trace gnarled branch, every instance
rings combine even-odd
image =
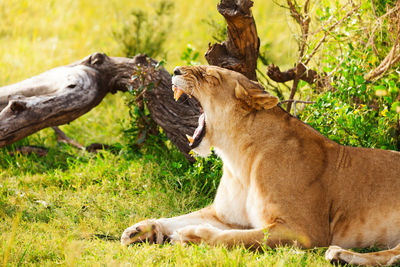
[[[279,67],[272,64],[268,66],[267,73],[270,79],[276,82],[283,83],[289,81],[294,80],[296,76],[296,69],[300,80],[302,80],[310,84],[315,84],[319,89],[328,88],[333,90],[329,77],[324,75],[321,75],[317,72],[315,70],[309,69],[303,64],[299,62],[298,67],[289,69],[286,71],[281,71]]]
[[[209,46],[205,56],[209,64],[218,66],[236,71],[241,73],[252,80],[257,80],[256,73],[257,61],[259,50],[260,41],[257,35],[256,25],[250,9],[254,3],[249,0],[222,0],[220,4],[217,7],[218,11],[223,15],[228,25],[227,27],[228,33],[227,40],[220,44],[218,43]]]

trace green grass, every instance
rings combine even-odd
[[[240,247],[232,249],[205,246],[139,245],[126,248],[121,246],[118,239],[125,228],[142,219],[173,216],[193,211],[210,203],[213,198],[201,192],[202,180],[191,179],[189,167],[178,152],[174,151],[159,155],[150,153],[142,156],[134,156],[125,149],[116,154],[105,152],[96,155],[80,151],[68,146],[57,144],[52,130],[45,129],[7,148],[0,149],[0,264],[7,266],[47,266],[62,265],[105,266],[130,265],[238,266],[327,266],[323,257],[324,249],[301,250],[288,247],[262,252],[252,252]],[[21,80],[56,66],[71,63],[97,51],[121,57],[121,49],[111,33],[119,28],[132,9],[140,7],[149,9],[155,1],[102,0],[90,1],[9,0],[0,2],[0,86]],[[188,43],[202,53],[206,50],[211,34],[203,20],[210,18],[221,20],[215,8],[216,0],[190,1],[175,1],[174,23],[167,45],[168,55],[167,70],[184,63],[179,58]],[[95,142],[111,144],[125,143],[122,132],[127,123],[128,114],[122,93],[106,98],[98,107],[70,124],[61,127],[70,137],[85,145]],[[271,59],[277,64],[287,66],[293,61],[296,44],[289,29],[285,11],[268,1],[257,1],[253,10],[263,45],[271,43]],[[44,157],[15,155],[11,156],[7,153],[18,146],[27,144],[48,147],[49,153]]]
[[[4,149],[0,155],[0,162],[2,170],[0,192],[0,259],[4,258],[8,249],[8,265],[37,265],[105,265],[114,266],[118,264],[151,265],[240,266],[289,266],[326,266],[323,256],[324,249],[305,251],[288,247],[262,252],[252,252],[240,247],[229,249],[222,247],[213,248],[204,245],[183,247],[170,245],[163,246],[143,244],[126,248],[121,246],[118,239],[124,228],[140,220],[147,218],[172,216],[198,209],[212,200],[198,195],[194,181],[193,189],[181,188],[168,180],[172,179],[180,179],[182,172],[172,163],[182,158],[176,151],[164,159],[150,156],[129,160],[121,156],[105,152],[94,156],[83,152],[79,153],[67,146],[56,146],[51,148],[48,156],[41,158],[34,156],[26,156],[10,157]]]

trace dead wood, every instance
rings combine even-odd
[[[10,151],[9,154],[10,156],[14,156],[18,154],[25,155],[35,154],[39,156],[40,157],[46,156],[48,154],[48,150],[46,148],[34,146],[24,146],[16,148],[14,151]]]
[[[382,16],[377,18],[377,22],[374,28],[371,33],[369,43],[371,43],[374,48],[375,46],[374,37],[379,25],[381,25],[384,18],[389,16],[389,31],[394,37],[389,36],[393,43],[392,48],[386,56],[377,67],[363,76],[367,80],[375,80],[381,76],[387,71],[396,65],[400,62],[400,1],[397,1],[396,5]]]
[[[87,151],[92,153],[96,153],[100,150],[111,150],[111,146],[106,144],[97,143],[93,143],[91,144],[85,148],[86,150]]]
[[[400,62],[400,43],[396,43],[392,48],[388,54],[382,61],[379,66],[369,72],[368,74],[364,75],[364,78],[369,81],[376,79],[381,76],[387,71]]]
[[[190,148],[185,134],[192,135],[197,125],[200,110],[196,100],[185,97],[181,97],[178,103],[174,102],[171,86],[171,76],[164,68],[157,66],[157,62],[145,56],[139,55],[132,59],[124,58],[110,57],[100,53],[96,53],[80,61],[70,65],[56,68],[16,84],[0,87],[0,147],[4,147],[44,128],[66,124],[85,114],[100,103],[107,93],[115,93],[119,91],[137,90],[141,88],[146,88],[137,97],[137,104],[142,107],[146,105],[154,122],[163,129],[166,135],[186,157],[190,161],[195,160],[189,154]],[[250,9],[254,3],[249,0],[222,0],[217,8],[227,21],[228,27],[228,36],[226,41],[221,44],[210,45],[205,57],[210,64],[234,70],[242,73],[252,80],[256,80],[256,68],[260,42],[257,34],[255,22]],[[69,138],[58,133],[58,139],[64,142],[72,143]],[[74,144],[78,147],[84,147],[79,144]]]
[[[57,137],[57,142],[66,143],[64,144],[69,144],[79,149],[83,150],[86,148],[80,144],[76,141],[70,138],[57,126],[53,126],[52,128],[55,132]]]
[[[100,53],[96,53],[78,62],[67,66],[56,68],[16,84],[0,87],[0,147],[10,144],[44,128],[69,123],[89,111],[100,103],[107,93],[120,91],[135,90],[144,83],[154,83],[154,88],[150,91],[145,92],[144,97],[152,118],[158,125],[162,127],[167,136],[190,161],[194,159],[187,153],[191,150],[184,134],[192,134],[197,126],[197,120],[200,113],[195,100],[182,98],[181,102],[175,103],[171,88],[171,76],[165,69],[157,67],[157,62],[145,56],[137,56],[133,59],[112,57]],[[131,81],[132,74],[144,70],[152,70],[151,80]]]
[[[272,64],[268,66],[267,73],[269,78],[276,82],[283,83],[294,80],[296,76],[296,70],[299,79],[304,81],[310,84],[316,84],[317,88],[321,90],[325,88],[332,90],[333,88],[330,81],[329,77],[325,75],[320,75],[317,71],[307,68],[303,63],[299,63],[298,67],[291,68],[285,71],[281,71],[279,67]]]
[[[205,55],[207,60],[210,65],[214,65],[240,72],[250,79],[257,81],[256,73],[257,61],[259,50],[260,41],[257,35],[256,25],[250,9],[253,5],[253,2],[249,0],[223,0],[218,4],[217,8],[220,14],[223,15],[228,25],[227,27],[228,33],[227,40],[220,44],[218,43],[209,46],[208,50]]]

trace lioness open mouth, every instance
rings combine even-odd
[[[193,149],[197,147],[201,142],[206,132],[205,114],[203,111],[198,120],[198,125],[194,132],[192,136],[188,135],[186,135],[187,138],[190,144],[191,149]],[[179,101],[177,100],[185,93],[184,91],[173,84],[172,89],[174,93],[174,97],[175,101]],[[189,97],[193,97],[190,94]]]

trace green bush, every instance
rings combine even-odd
[[[364,76],[372,69],[378,66],[391,47],[390,31],[386,24],[391,22],[385,20],[379,36],[375,40],[375,46],[378,54],[372,50],[372,47],[367,45],[369,36],[357,26],[354,21],[350,20],[338,30],[332,33],[334,39],[339,40],[340,43],[336,42],[328,43],[322,53],[321,61],[322,65],[322,70],[326,73],[332,72],[332,85],[334,90],[315,94],[315,104],[306,106],[300,115],[302,119],[329,138],[341,144],[395,150],[400,150],[400,128],[399,123],[400,101],[400,94],[399,67],[388,71],[381,77],[374,81],[365,81]],[[373,19],[371,2],[367,1],[356,16],[362,17],[366,20]],[[330,8],[316,10],[320,20],[335,14]],[[382,3],[375,1],[381,11]],[[343,57],[338,56],[342,52]]]
[[[301,118],[324,135],[338,143],[347,145],[387,149],[399,150],[399,129],[398,125],[399,111],[399,102],[396,100],[400,86],[397,75],[389,75],[375,83],[368,83],[364,80],[362,70],[357,63],[358,59],[349,57],[342,65],[334,80],[335,91],[326,92],[318,96],[315,104],[307,106],[301,114]]]

